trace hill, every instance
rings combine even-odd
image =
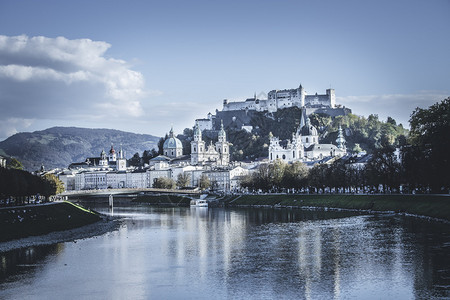
[[[389,117],[386,121],[379,120],[377,115],[373,114],[366,118],[345,111],[344,115],[331,116],[323,113],[314,113],[309,116],[311,122],[318,130],[320,143],[335,143],[340,125],[344,131],[348,152],[357,152],[363,150],[371,153],[385,145],[400,146],[404,144],[408,135],[408,130],[401,124],[397,124],[395,120]],[[292,107],[279,110],[273,113],[250,111],[237,111],[229,112],[242,119],[241,113],[245,115],[245,121],[253,127],[252,132],[242,130],[232,122],[225,120],[223,121],[228,137],[228,141],[232,143],[231,152],[232,160],[253,160],[259,158],[267,158],[268,154],[269,138],[270,133],[282,140],[290,139],[299,126],[302,113],[301,108]],[[204,132],[203,138],[206,144],[217,139],[217,129],[221,120],[216,119],[215,130]],[[183,141],[190,141],[193,134],[191,130],[185,130],[184,134],[177,136]]]
[[[112,145],[118,150],[121,146],[125,154],[126,158],[130,158],[133,154],[137,152],[141,153],[145,150],[156,148],[159,137],[143,134],[138,134],[109,129],[93,129],[70,127],[54,127],[45,130],[28,133],[18,133],[1,142],[0,143],[0,154],[8,156],[13,156],[23,163],[25,169],[32,171],[40,169],[41,165],[44,165],[46,169],[67,167],[71,162],[82,162],[88,157],[98,157],[103,148],[107,153]]]

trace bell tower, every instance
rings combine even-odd
[[[227,142],[226,137],[226,133],[223,126],[223,122],[221,119],[221,127],[218,134],[218,141],[216,144],[216,150],[219,154],[219,159],[218,161],[219,165],[228,165],[230,160],[229,145],[231,145]]]
[[[194,127],[194,137],[192,142],[191,140],[191,164],[195,165],[203,161],[205,149],[205,145],[203,140],[202,142],[202,134],[198,124],[197,120],[196,123]]]

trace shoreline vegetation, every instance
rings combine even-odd
[[[44,204],[40,205],[29,205],[0,208],[0,242],[4,242],[36,236],[42,236],[57,231],[62,232],[98,222],[104,219],[100,214],[82,207],[73,203],[64,201]]]

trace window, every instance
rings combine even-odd
[[[306,143],[309,143],[309,140],[307,136],[306,139]]]
[[[286,157],[283,153],[282,158],[284,161],[286,158]]]

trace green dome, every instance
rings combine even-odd
[[[164,142],[163,147],[165,149],[169,149],[182,148],[182,143],[178,138],[174,137],[170,137]]]
[[[163,145],[163,149],[170,149],[183,148],[182,143],[179,139],[175,137],[173,131],[173,127],[170,131],[169,136],[169,138],[165,141]]]

